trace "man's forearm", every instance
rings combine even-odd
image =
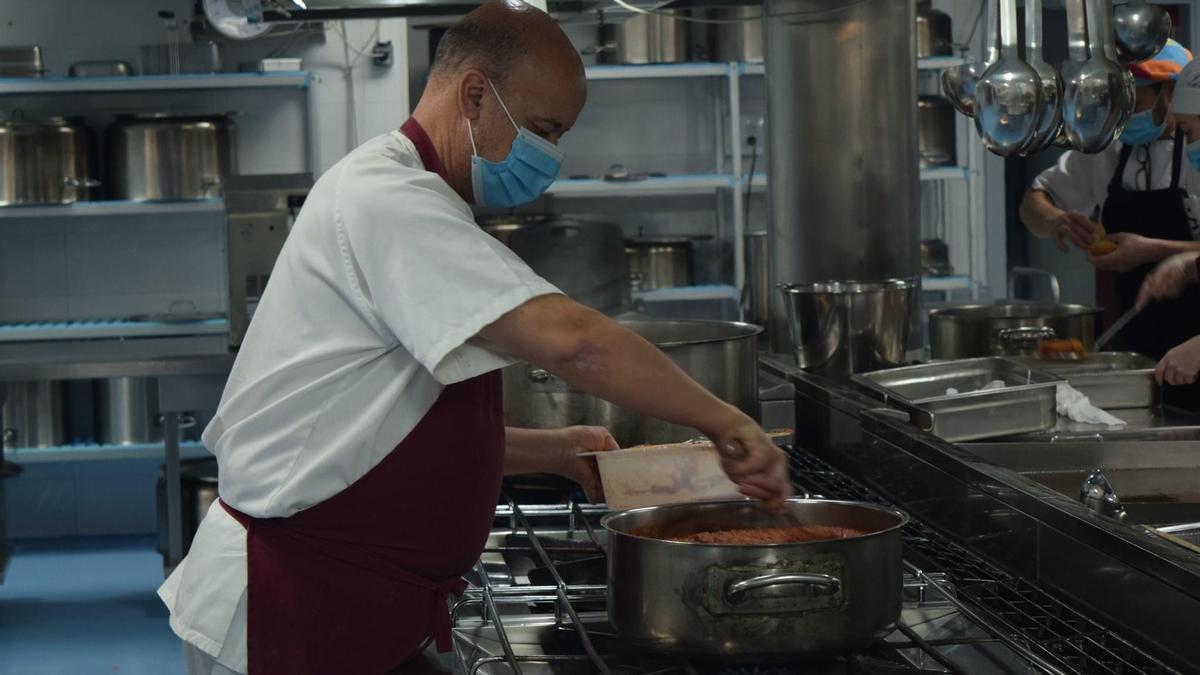
[[[514,355],[554,374],[582,391],[649,416],[709,433],[741,420],[741,413],[713,395],[686,375],[658,349],[632,331],[603,315],[560,296],[546,296],[531,301],[511,312],[481,332],[482,337]]]
[[[1160,240],[1154,240],[1156,256],[1156,260],[1162,260],[1176,254],[1183,253],[1200,252],[1200,242],[1192,240]]]
[[[1020,216],[1022,221],[1030,231],[1039,237],[1046,238],[1054,235],[1054,221],[1063,211],[1057,207],[1046,192],[1036,189],[1030,189],[1026,194],[1020,206]]]
[[[504,475],[513,475],[535,473],[552,473],[556,471],[561,460],[560,452],[563,441],[560,430],[526,429],[506,426],[505,433],[506,446],[504,464]]]

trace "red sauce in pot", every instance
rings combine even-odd
[[[837,526],[814,525],[808,526],[777,528],[745,528],[700,532],[691,534],[666,536],[650,527],[630,532],[637,536],[692,543],[744,545],[785,544],[832,540],[863,536],[866,532],[852,528]]]

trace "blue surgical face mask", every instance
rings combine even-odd
[[[1200,139],[1189,144],[1184,148],[1188,159],[1192,166],[1200,172]]]
[[[1156,125],[1153,118],[1155,107],[1133,114],[1119,138],[1121,142],[1127,145],[1147,145],[1160,138],[1166,129],[1166,121]]]
[[[540,197],[556,178],[563,158],[563,153],[551,142],[516,124],[500,97],[493,83],[489,79],[489,84],[506,115],[518,132],[506,158],[500,162],[492,162],[479,156],[475,144],[472,127],[468,118],[468,125],[472,148],[471,168],[475,205],[495,207],[512,207],[531,202]]]

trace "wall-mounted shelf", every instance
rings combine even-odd
[[[224,73],[80,78],[76,77],[12,78],[0,78],[0,95],[11,94],[43,94],[101,92],[166,91],[214,89],[269,88],[304,88],[310,85],[310,74],[305,71],[280,73]]]
[[[943,167],[923,168],[919,170],[920,181],[965,180],[969,178],[970,173],[967,168],[959,166],[947,166]],[[751,186],[752,191],[757,191],[766,188],[769,182],[768,174],[756,172],[753,177],[753,182]],[[743,177],[743,189],[745,184]]]
[[[920,169],[920,180],[925,181],[952,180],[967,180],[970,175],[970,171],[966,167],[956,166],[938,167],[924,168]]]
[[[59,205],[9,206],[0,207],[0,219],[16,218],[20,219],[50,217],[124,216],[211,213],[224,212],[224,200],[217,198],[212,199],[151,202],[123,201],[90,201]]]
[[[141,444],[117,445],[84,443],[42,448],[17,448],[5,450],[6,459],[21,464],[56,462],[114,460],[152,458],[161,458],[166,450],[162,442]],[[185,441],[180,444],[180,457],[184,460],[212,456],[200,441]]]
[[[939,56],[937,57],[928,57],[918,59],[918,70],[942,70],[958,66],[967,63],[966,58],[955,56]]]
[[[643,180],[627,181],[611,181],[600,179],[571,179],[555,181],[547,191],[547,194],[562,197],[636,196],[659,195],[677,195],[703,193],[733,186],[733,177],[725,174],[681,174],[658,177],[650,177]]]
[[[711,77],[725,76],[729,74],[729,64],[720,62],[699,62],[697,63],[682,63],[631,65],[594,65],[585,67],[586,77],[590,80],[612,80]]]
[[[229,322],[225,317],[192,321],[146,320],[112,319],[21,323],[17,324],[0,324],[0,343],[52,340],[84,340],[114,338],[180,336],[225,335],[229,333]]]

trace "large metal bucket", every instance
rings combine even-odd
[[[919,285],[916,281],[896,279],[876,282],[836,281],[781,285],[797,364],[806,370],[832,376],[847,377],[855,373],[872,371],[899,365],[905,361],[907,341],[919,296]]]

